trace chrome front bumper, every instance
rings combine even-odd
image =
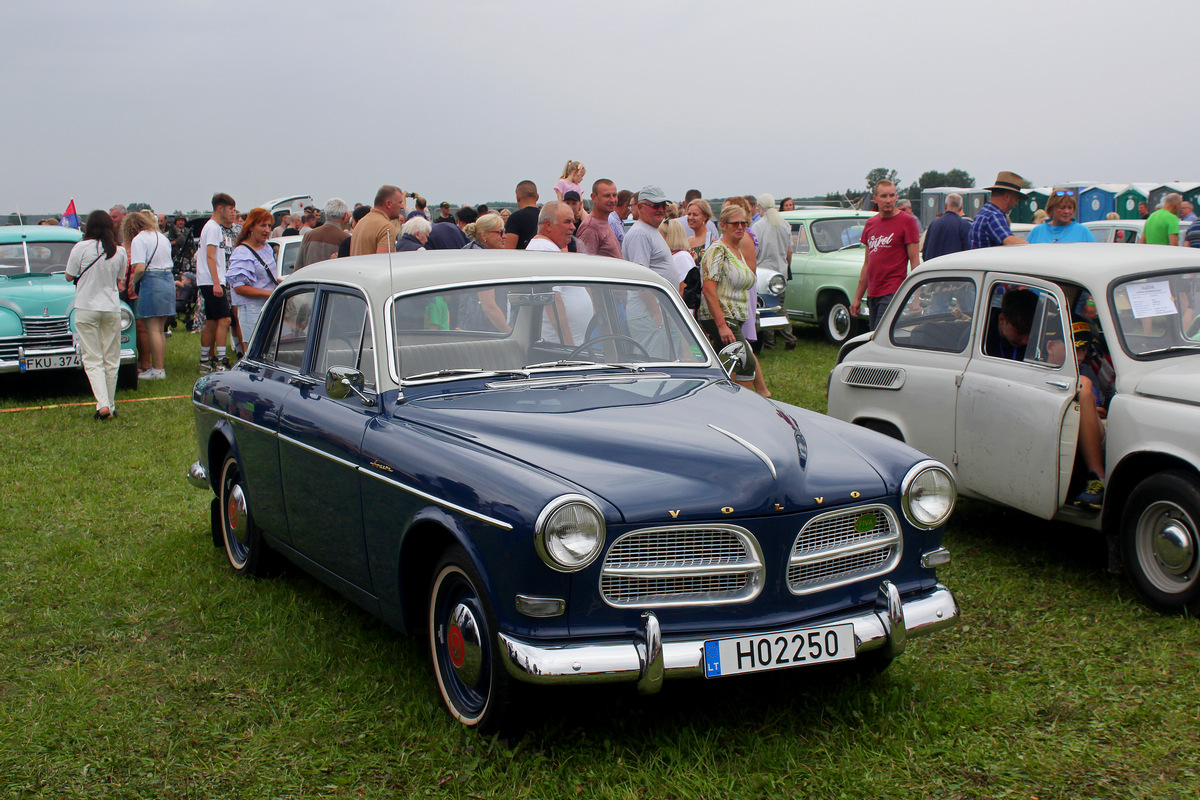
[[[703,651],[705,639],[663,640],[660,626],[654,611],[646,611],[634,642],[551,646],[541,646],[520,640],[502,633],[498,634],[502,659],[509,674],[517,680],[537,684],[636,682],[641,693],[650,694],[659,691],[665,677],[704,677]],[[813,621],[814,627],[850,622],[854,627],[856,655],[880,649],[888,656],[898,656],[904,651],[908,638],[932,633],[956,624],[959,616],[958,606],[950,590],[939,584],[934,589],[903,601],[896,586],[885,580],[880,587],[874,610]],[[744,634],[723,631],[708,639]],[[772,632],[745,632],[745,636],[764,635]]]
[[[0,374],[21,372],[20,363],[23,358],[66,356],[73,355],[78,351],[72,346],[66,347],[36,348],[28,348],[22,347],[18,349],[18,357],[8,359],[0,358]],[[121,348],[120,353],[120,364],[128,364],[136,361],[136,351],[131,348]],[[60,369],[79,370],[83,367],[60,367]],[[51,372],[60,370],[36,370],[40,372]]]

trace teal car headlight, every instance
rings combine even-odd
[[[132,310],[127,306],[122,304],[120,308],[120,312],[121,330],[126,331],[134,325],[135,319]]]
[[[906,517],[913,525],[925,529],[933,529],[943,524],[952,513],[956,500],[956,487],[953,478],[944,466],[934,461],[924,461],[911,468],[901,484],[901,505]]]
[[[583,569],[594,561],[601,551],[605,535],[605,525],[603,517],[598,508],[587,498],[581,495],[563,495],[550,502],[542,511],[536,523],[535,545],[539,555],[546,564],[557,571],[571,572]]]

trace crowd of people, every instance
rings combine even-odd
[[[302,236],[296,269],[331,258],[440,249],[516,249],[582,253],[623,259],[643,265],[676,287],[716,349],[742,341],[748,356],[734,380],[769,397],[761,362],[754,357],[757,268],[760,264],[787,276],[792,256],[792,229],[779,213],[795,208],[791,197],[776,201],[770,194],[728,197],[717,214],[699,190],[691,190],[676,204],[655,184],[632,192],[603,177],[592,182],[584,203],[586,165],[569,159],[553,187],[555,199],[543,202],[536,183],[526,179],[515,185],[515,210],[441,204],[434,216],[425,198],[390,184],[380,187],[371,205],[332,198],[321,209],[309,206],[276,216],[259,207],[242,216],[233,197],[219,191],[212,199],[213,211],[196,240],[182,215],[170,221],[147,210],[130,213],[121,204],[89,216],[84,239],[75,249],[66,275],[77,282],[77,307],[96,315],[80,336],[84,363],[97,400],[97,419],[115,414],[112,397],[117,362],[111,356],[113,333],[111,319],[118,297],[136,305],[139,379],[163,379],[165,342],[175,322],[177,295],[195,289],[200,372],[228,369],[230,347],[240,358],[262,308],[280,278],[270,237]],[[961,195],[948,194],[945,211],[922,233],[909,201],[900,199],[894,182],[882,179],[872,190],[876,214],[863,226],[864,262],[851,312],[856,315],[865,296],[872,330],[905,276],[921,261],[964,249],[1026,244],[1011,231],[1007,216],[1023,197],[1023,179],[1013,172],[1000,172],[975,220],[965,219]],[[1077,204],[1072,190],[1061,190],[1048,201],[1046,220],[1029,232],[1028,242],[1092,241],[1090,231],[1073,219]],[[1200,224],[1178,194],[1169,194],[1145,224],[1144,242],[1179,244],[1180,214],[1190,223],[1184,243],[1200,247]],[[503,313],[482,301],[478,311],[504,327]],[[779,331],[788,350],[797,342],[789,327]],[[765,331],[763,346],[774,347],[774,336]]]

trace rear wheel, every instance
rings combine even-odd
[[[1122,514],[1121,539],[1125,565],[1134,588],[1147,605],[1162,613],[1200,613],[1200,489],[1192,476],[1182,472],[1166,472],[1143,479],[1131,493]]]
[[[490,603],[483,591],[483,582],[464,550],[456,545],[446,550],[436,566],[428,604],[428,624],[433,668],[442,698],[451,714],[465,725],[488,731],[495,730],[501,723],[507,710],[511,679],[500,662],[496,620]]]
[[[248,576],[262,576],[268,572],[271,560],[271,554],[261,530],[253,520],[246,489],[246,483],[236,458],[232,452],[226,455],[222,465],[218,487],[217,523],[220,527],[220,538],[230,564],[236,574]]]
[[[841,345],[854,334],[857,326],[855,321],[850,312],[849,304],[843,298],[838,297],[828,305],[821,319],[821,329],[826,340],[832,344]]]

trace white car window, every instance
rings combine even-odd
[[[898,346],[949,352],[963,352],[968,345],[975,310],[977,290],[974,281],[966,278],[953,277],[929,280],[914,286],[906,297],[892,324],[891,336],[893,344]]]

